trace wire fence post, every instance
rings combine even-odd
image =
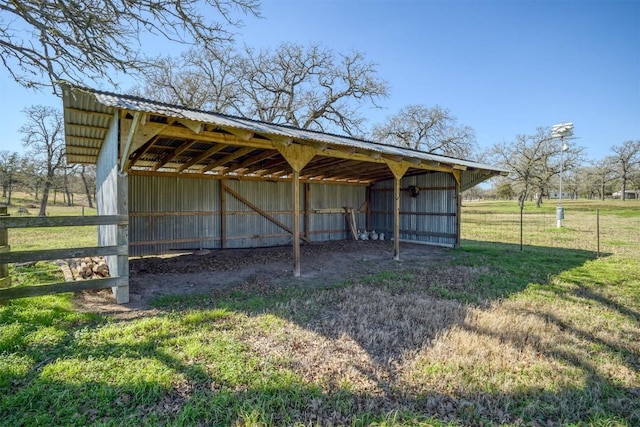
[[[599,209],[600,208],[596,209],[596,225],[597,245],[597,258],[601,257],[600,256],[600,222]]]
[[[521,204],[520,209],[520,251],[523,251],[523,207]]]

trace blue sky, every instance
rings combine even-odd
[[[408,104],[440,105],[451,110],[461,123],[475,128],[479,146],[486,148],[496,143],[512,141],[518,134],[533,134],[537,128],[569,121],[575,125],[576,143],[586,147],[588,158],[599,159],[609,154],[611,146],[632,139],[640,139],[640,1],[492,1],[322,0],[263,0],[262,19],[244,18],[245,26],[238,31],[237,40],[255,48],[274,47],[282,42],[319,43],[338,52],[363,51],[369,60],[378,64],[379,73],[391,86],[391,96],[383,102],[384,110],[368,109],[362,111],[373,125]],[[61,101],[46,92],[36,93],[20,88],[0,70],[1,91],[0,108],[4,121],[0,150],[23,151],[19,129],[25,120],[21,109],[34,104],[61,106]],[[166,43],[151,41],[141,47],[151,54],[166,48]]]

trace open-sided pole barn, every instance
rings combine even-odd
[[[358,229],[382,232],[394,240],[393,257],[399,260],[401,240],[454,247],[460,243],[460,192],[506,170],[474,162],[446,157],[409,149],[170,105],[130,96],[65,85],[63,92],[67,162],[97,165],[97,208],[100,215],[124,214],[129,216],[129,254],[134,256],[166,253],[173,250],[185,250],[293,245],[294,276],[300,276],[300,241],[310,242],[353,238],[346,216]],[[119,238],[116,227],[104,226],[99,229],[99,244],[112,244]],[[120,287],[116,293],[117,302],[128,302],[128,288]],[[128,265],[110,260],[111,270],[128,269]]]

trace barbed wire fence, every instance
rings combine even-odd
[[[594,252],[595,256],[610,254],[640,256],[640,216],[623,212],[619,214],[609,212],[602,214],[598,208],[593,210],[566,211],[562,227],[557,227],[557,214],[547,211],[537,212],[523,211],[519,213],[510,213],[482,211],[463,212],[461,234],[462,240],[472,240],[504,243],[516,245],[523,251],[532,246],[575,249]]]

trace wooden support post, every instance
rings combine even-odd
[[[117,304],[129,303],[129,265],[128,250],[126,255],[117,255],[118,275],[126,284],[113,288]],[[128,225],[117,225],[117,245],[124,245],[128,248]]]
[[[315,147],[293,143],[290,139],[283,141],[274,141],[274,145],[293,170],[292,179],[293,228],[292,233],[294,264],[294,277],[300,277],[300,194],[299,183],[300,173],[305,166],[313,159],[317,152]]]
[[[307,239],[311,238],[310,237],[310,184],[305,182],[304,187],[304,234]]]
[[[225,249],[227,241],[226,234],[226,215],[227,217],[226,210],[226,191],[227,191],[224,178],[220,182],[220,241],[221,249]]]
[[[293,210],[293,239],[294,265],[294,277],[300,277],[300,223],[299,219],[300,213],[300,205],[299,176],[300,172],[294,169],[292,180],[293,198],[292,196]]]
[[[400,214],[399,216],[400,208],[400,184],[401,178],[394,177],[394,260],[400,260],[399,253],[400,231]]]
[[[456,248],[460,248],[461,238],[461,211],[462,207],[461,184],[461,170],[453,170],[452,172],[454,177],[456,181],[456,187],[455,191],[456,197],[456,234],[454,246]]]
[[[124,304],[129,302],[129,266],[128,249],[126,255],[118,255],[116,259],[117,271],[117,276],[123,279],[120,285],[116,287],[112,287],[112,291],[116,299],[116,304]],[[117,175],[117,193],[118,197],[117,204],[117,214],[122,215],[128,215],[128,180],[127,175]],[[117,225],[116,236],[116,245],[124,245],[128,248],[129,241],[128,238],[128,223],[123,225]]]
[[[372,226],[371,225],[371,203],[372,189],[371,185],[368,185],[366,191],[366,208],[365,225],[365,229],[367,230],[371,230]]]
[[[409,168],[410,166],[408,163],[400,161],[400,162],[393,161],[385,158],[385,161],[392,172],[394,176],[394,250],[394,260],[399,260],[400,222],[400,181]]]
[[[10,278],[8,268],[8,264],[0,264],[0,288],[8,288],[10,285]],[[9,252],[10,248],[8,240],[8,232],[7,228],[0,227],[0,252]],[[4,217],[9,216],[8,209],[5,205],[0,208],[0,217]]]

